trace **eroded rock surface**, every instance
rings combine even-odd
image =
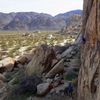
[[[34,51],[34,55],[32,59],[28,65],[27,64],[26,73],[29,75],[36,74],[41,75],[43,73],[47,73],[52,67],[52,63],[55,58],[56,60],[56,56],[54,51],[53,48],[46,45],[43,45],[39,47]]]
[[[83,19],[83,37],[84,43],[82,47],[82,51],[81,62],[82,62],[80,71],[79,75],[78,90],[78,100],[100,100],[100,0],[84,0],[84,4]]]

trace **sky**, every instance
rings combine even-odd
[[[53,16],[58,14],[60,13],[64,13],[68,11],[79,9],[82,9],[83,7],[82,8],[83,4],[83,0],[0,0],[0,12],[8,13],[11,12],[34,12],[43,13],[47,13],[53,15]]]

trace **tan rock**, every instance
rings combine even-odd
[[[6,58],[0,61],[0,69],[4,68],[2,67],[6,68],[7,71],[11,71],[14,67],[15,61],[13,58],[9,57],[7,58]]]
[[[46,77],[50,77],[55,76],[55,75],[64,71],[64,65],[63,61],[65,60],[61,59],[51,70],[47,73]]]
[[[54,66],[58,61],[59,60],[55,59],[52,61],[52,66]]]
[[[78,100],[100,100],[100,0],[84,0],[83,18],[83,32],[81,32],[85,34],[83,34],[84,44],[82,45],[81,58],[81,68],[79,73],[78,84]],[[96,84],[97,83],[99,84]]]
[[[16,62],[18,62],[24,65],[24,64],[28,64],[32,59],[35,52],[36,47],[35,49],[34,47],[29,53],[25,54],[22,55],[15,58]]]
[[[27,64],[26,71],[27,75],[37,74],[40,75],[43,73],[46,73],[51,69],[52,65],[53,58],[54,60],[56,57],[54,50],[52,49],[53,48],[46,45],[42,45],[44,46],[37,47],[35,51],[34,50],[34,55],[32,59],[28,65]]]
[[[22,64],[23,64],[27,63],[27,59],[26,56],[22,55],[24,56],[20,56],[17,61],[21,63]]]
[[[34,52],[36,49],[37,48],[32,48],[34,49],[30,50],[29,54],[30,52],[30,54],[34,54]]]

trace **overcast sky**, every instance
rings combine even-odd
[[[0,0],[0,12],[7,12],[5,13],[12,12],[27,12],[32,11],[42,13],[47,13],[53,15],[55,15],[59,13],[63,13],[68,11],[78,9],[82,9],[83,4],[83,0]]]

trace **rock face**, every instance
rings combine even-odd
[[[81,63],[81,67],[79,75],[78,88],[78,100],[100,100],[100,0],[84,0],[84,4],[83,19],[83,38],[84,42],[82,48]]]
[[[47,73],[46,77],[52,77],[59,73],[63,73],[64,69],[63,59],[61,59],[51,70]]]
[[[46,45],[43,45],[39,47],[34,51],[34,55],[32,59],[28,65],[27,64],[26,73],[29,75],[36,74],[41,75],[43,73],[47,73],[52,67],[52,63],[55,58],[56,60],[56,58],[53,48]]]
[[[66,27],[62,28],[61,31],[62,34],[77,34],[81,32],[82,24],[82,16],[77,14],[72,16],[71,16],[67,22],[66,23]]]

